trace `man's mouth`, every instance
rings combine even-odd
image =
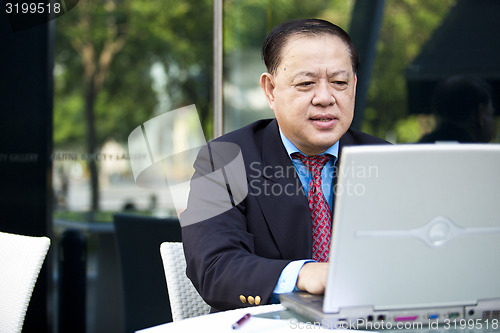
[[[314,116],[309,118],[313,123],[317,127],[320,129],[329,129],[333,127],[337,122],[337,118],[331,115],[317,115],[319,116]]]
[[[310,118],[315,121],[319,121],[326,122],[331,120],[334,118]]]

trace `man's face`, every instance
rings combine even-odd
[[[282,59],[274,75],[267,73],[261,75],[261,85],[264,90],[270,107],[273,111],[283,133],[299,150],[308,155],[314,155],[323,152],[339,140],[349,127],[353,118],[357,78],[353,71],[350,57],[347,46],[340,38],[330,35],[308,36],[297,35],[290,37],[282,51]]]

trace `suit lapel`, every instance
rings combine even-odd
[[[280,251],[283,258],[310,258],[312,251],[312,240],[311,219],[306,197],[300,181],[281,141],[276,120],[274,120],[264,130],[262,143],[262,165],[258,174],[261,191],[261,195],[256,196],[272,235]]]

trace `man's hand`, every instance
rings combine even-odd
[[[298,278],[296,283],[297,289],[308,292],[312,294],[324,294],[325,289],[327,280],[328,270],[328,263],[309,262],[304,265],[299,272]]]

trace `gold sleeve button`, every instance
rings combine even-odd
[[[248,296],[248,303],[252,305],[255,303],[255,300],[253,296]]]
[[[255,299],[255,305],[259,305],[261,302],[261,297],[260,296],[256,296]]]
[[[242,303],[246,303],[246,299],[244,295],[240,295],[239,298]]]

